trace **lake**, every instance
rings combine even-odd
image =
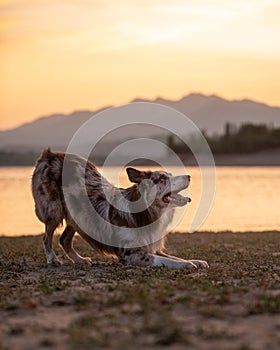
[[[205,231],[264,231],[280,229],[280,167],[216,167],[216,192],[210,213],[199,229]],[[0,200],[1,222],[0,235],[11,236],[41,234],[44,228],[35,216],[33,199],[31,192],[31,185],[32,167],[2,167],[0,171]],[[198,205],[201,193],[201,177],[199,167],[188,167],[187,171],[192,178],[188,194],[193,200],[188,205],[176,227],[172,231],[187,232]],[[124,171],[119,178],[119,185],[128,187],[129,183]],[[110,168],[105,170],[106,177],[110,179],[116,172],[116,168]],[[171,166],[168,171],[177,174],[179,169]]]

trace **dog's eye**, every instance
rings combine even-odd
[[[153,179],[154,184],[158,184],[159,180],[160,179]]]
[[[159,180],[161,183],[166,181],[167,177],[165,175],[161,175],[159,179]]]

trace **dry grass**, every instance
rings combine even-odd
[[[0,317],[0,349],[62,349],[125,348],[217,349],[251,350],[256,349],[277,349],[280,342],[280,233],[276,232],[242,234],[220,233],[175,234],[170,236],[168,246],[170,252],[184,258],[199,258],[207,260],[211,269],[207,272],[170,271],[164,268],[153,268],[147,269],[121,265],[113,261],[109,261],[97,255],[78,238],[75,243],[78,251],[87,256],[92,256],[96,263],[93,267],[73,266],[66,261],[64,266],[57,268],[46,265],[40,237],[20,237],[14,238],[0,237]],[[57,254],[63,256],[56,243]]]

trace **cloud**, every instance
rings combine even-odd
[[[65,48],[69,50],[84,52],[98,52],[147,45],[166,45],[166,49],[171,49],[175,46],[198,48],[209,50],[226,51],[242,51],[254,54],[279,54],[278,36],[273,32],[280,27],[277,15],[279,11],[279,3],[271,0],[249,0],[245,2],[240,0],[233,2],[218,0],[199,0],[195,1],[165,0],[121,0],[117,1],[105,0],[62,0],[58,1],[36,0],[0,0],[0,5],[2,9],[0,13],[1,19],[0,33],[2,40],[9,41],[25,42],[29,41],[30,45],[38,44],[43,48]]]

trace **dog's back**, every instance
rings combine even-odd
[[[85,181],[87,189],[92,196],[94,193],[94,189],[98,187],[105,186],[105,181],[101,176],[94,164],[80,157],[71,154],[66,157],[64,153],[58,152],[52,152],[49,147],[43,151],[43,152],[37,161],[32,178],[32,191],[35,202],[35,212],[39,219],[46,224],[52,222],[53,225],[57,227],[68,214],[64,199],[63,186],[67,186],[71,185],[71,191],[74,193],[81,190],[80,185]],[[84,181],[82,176],[83,168],[85,172],[85,179]]]

